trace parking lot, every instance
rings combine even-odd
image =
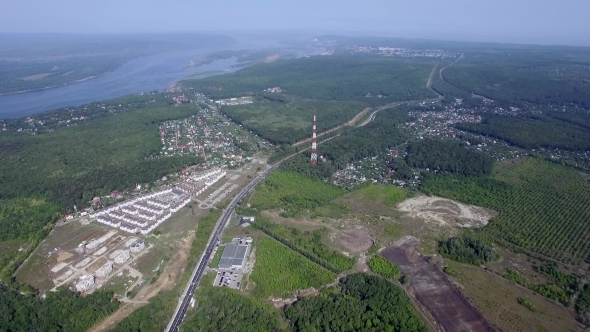
[[[230,270],[218,271],[216,278],[214,282],[214,286],[234,288],[235,290],[240,288],[243,276],[241,269],[239,270]]]

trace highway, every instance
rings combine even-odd
[[[237,205],[244,197],[250,193],[253,188],[277,167],[279,166],[282,161],[275,163],[275,164],[260,174],[241,191],[231,202],[218,221],[215,229],[210,237],[205,251],[202,255],[198,264],[195,268],[186,286],[182,296],[180,297],[179,304],[171,320],[166,329],[166,331],[174,332],[178,331],[196,289],[202,277],[212,253],[215,248],[217,240],[234,212]],[[290,156],[282,160],[288,159]]]

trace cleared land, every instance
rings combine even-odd
[[[469,205],[446,199],[434,196],[427,196],[421,195],[406,200],[397,205],[397,209],[402,212],[406,213],[410,218],[420,218],[428,222],[436,222],[442,225],[446,225],[450,224],[454,226],[465,227],[482,227],[488,224],[489,220],[498,214],[491,210],[472,205]]]
[[[435,318],[437,322],[447,331],[496,331],[477,310],[468,302],[447,277],[437,266],[429,262],[423,257],[418,254],[416,250],[419,240],[412,237],[405,237],[393,246],[382,252],[383,256],[401,268],[403,274],[411,278],[410,292]]]
[[[497,275],[473,266],[465,265],[450,261],[446,263],[456,272],[454,277],[461,285],[461,292],[466,295],[473,304],[487,317],[489,321],[502,331],[531,331],[535,329],[539,331],[576,331],[581,329],[571,314],[567,309],[562,306],[544,298],[537,294]],[[520,299],[525,299],[532,304],[533,311],[518,303]]]

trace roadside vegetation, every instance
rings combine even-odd
[[[311,287],[318,288],[333,281],[335,277],[333,273],[312,262],[303,256],[271,238],[263,237],[258,242],[257,249],[256,267],[252,273],[251,279],[256,285],[253,294],[257,297],[266,297],[270,296],[281,297],[289,297],[293,291],[306,289]]]

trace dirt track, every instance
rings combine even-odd
[[[420,303],[432,314],[436,321],[444,330],[449,332],[460,331],[469,331],[484,332],[495,331],[492,325],[488,323],[482,314],[478,312],[456,288],[443,272],[434,264],[430,263],[415,250],[419,243],[418,239],[410,236],[406,236],[400,240],[393,246],[383,251],[383,256],[400,267],[404,275],[410,277],[411,282],[409,290]]]

